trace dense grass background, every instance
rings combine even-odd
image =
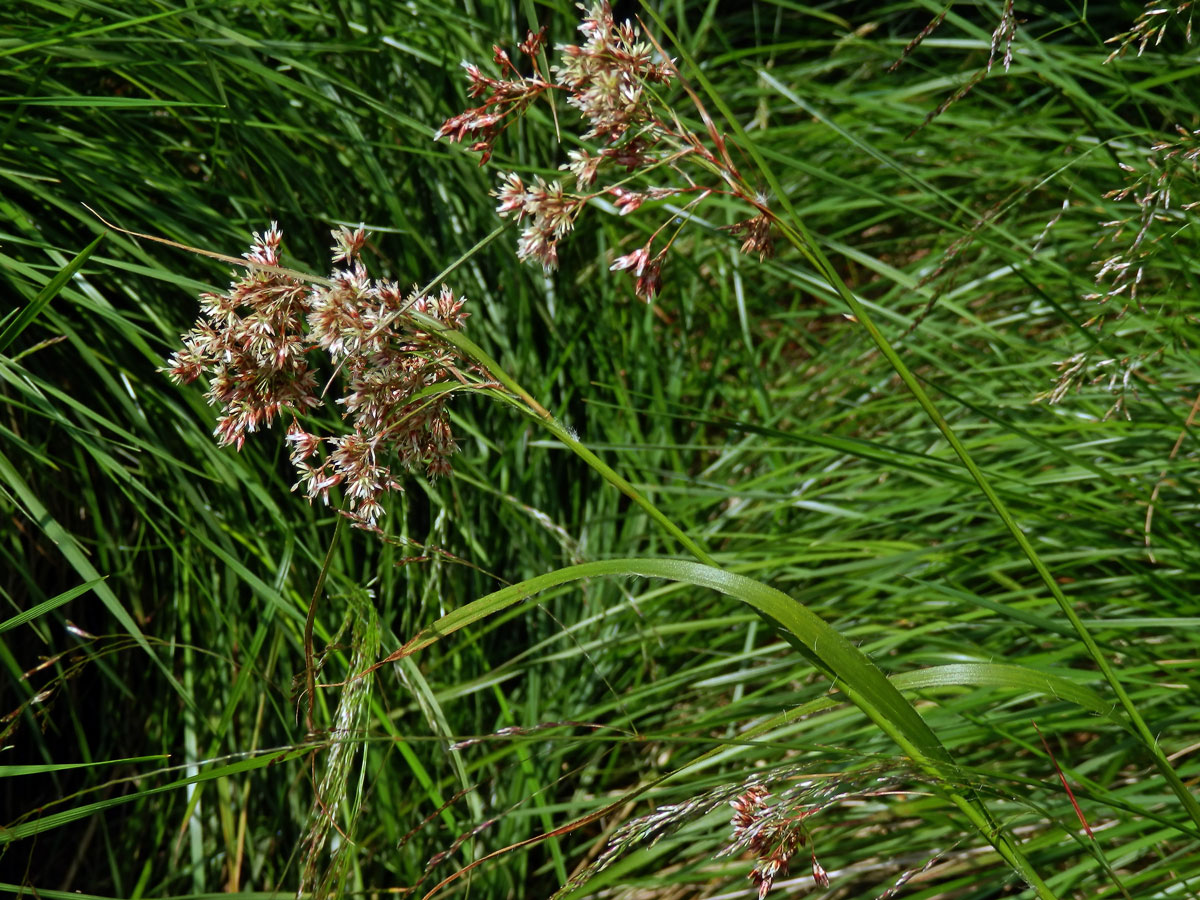
[[[226,265],[107,230],[83,204],[123,228],[233,255],[274,218],[296,268],[325,272],[331,226],[366,223],[375,273],[423,285],[495,229],[494,172],[548,173],[565,157],[545,108],[505,136],[490,169],[431,133],[466,104],[459,60],[485,61],[537,19],[558,43],[574,39],[570,4],[98,3],[7,4],[0,14],[0,316],[0,463],[3,714],[0,766],[0,890],[43,896],[160,897],[332,890],[381,896],[419,883],[431,857],[448,850],[416,895],[489,853],[565,829],[478,865],[443,891],[483,897],[545,897],[596,856],[621,822],[757,775],[781,787],[807,776],[845,799],[812,818],[814,845],[838,896],[878,896],[906,871],[934,864],[902,889],[909,896],[993,897],[1027,890],[941,792],[975,790],[1058,896],[1194,896],[1200,883],[1200,833],[1160,775],[1077,636],[954,454],[823,279],[791,250],[761,265],[718,228],[745,215],[714,206],[679,238],[658,303],[646,307],[607,263],[660,223],[663,209],[620,220],[596,208],[565,245],[553,279],[514,260],[510,232],[472,255],[452,278],[470,300],[469,336],[728,569],[780,588],[826,619],[892,676],[957,760],[958,774],[937,786],[774,631],[730,597],[672,581],[598,578],[549,590],[346,688],[336,685],[444,614],[499,588],[574,563],[635,556],[687,558],[679,545],[544,430],[484,395],[453,402],[461,449],[451,479],[412,478],[384,521],[392,542],[333,526],[335,515],[288,492],[293,479],[279,432],[219,451],[200,389],[176,387],[157,371],[195,315],[197,292],[227,284]],[[1195,49],[1184,41],[1186,13],[1168,18],[1162,44],[1104,65],[1107,38],[1130,28],[1141,7],[1131,3],[1018,3],[1014,57],[922,129],[925,118],[984,66],[1003,4],[960,2],[894,73],[887,69],[943,7],[930,2],[655,6],[734,112],[839,273],[879,322],[1008,504],[1186,782],[1200,777],[1195,439],[1197,236],[1183,204],[1200,197],[1186,160],[1150,170],[1151,145],[1197,127]],[[588,882],[594,895],[674,898],[747,894],[750,860],[714,854],[730,839],[724,804]],[[1140,304],[1089,301],[1096,265],[1133,239],[1143,207],[1104,195],[1154,171],[1166,171],[1175,194],[1150,226]],[[308,736],[298,702],[306,611],[331,543],[326,592],[317,610],[318,727],[350,723],[353,740]],[[1085,378],[1056,405],[1031,402],[1056,384],[1056,363],[1086,353]],[[1033,722],[1037,722],[1096,834],[1086,838]],[[814,891],[803,849],[777,893]],[[54,279],[103,233],[78,270]]]

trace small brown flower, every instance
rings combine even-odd
[[[610,266],[610,271],[631,270],[634,275],[641,275],[649,261],[649,245],[637,249],[616,259]]]
[[[614,197],[614,204],[622,217],[637,210],[647,198],[645,194],[616,186],[609,189],[608,193]]]
[[[830,882],[828,874],[824,868],[818,861],[814,853],[811,860],[812,864],[812,876],[816,884],[820,887],[824,888],[829,886]]]
[[[726,227],[731,234],[745,237],[740,249],[742,253],[750,254],[757,253],[761,262],[774,255],[774,245],[772,237],[772,222],[766,214],[760,214],[751,218]]]
[[[620,257],[610,267],[610,271],[629,270],[636,277],[635,294],[649,304],[662,287],[661,269],[667,250],[660,251],[654,258],[650,256],[651,246],[648,242],[646,245]]]
[[[366,237],[365,230],[361,227],[351,231],[343,226],[332,233],[334,238],[334,244],[331,249],[333,253],[332,260],[335,264],[341,261],[348,261],[358,258],[365,243]]]

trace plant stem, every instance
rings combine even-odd
[[[315,657],[313,645],[316,608],[324,586],[332,561],[341,527],[343,516],[339,513],[336,517],[334,531],[309,603],[304,630],[304,646],[307,701],[306,718],[306,729],[310,736],[315,733],[314,722],[315,692]]]
[[[488,374],[519,399],[517,407],[528,413],[568,448],[645,512],[699,561],[712,566],[717,565],[713,557],[699,544],[691,538],[635,487],[582,443],[524,388],[481,348],[459,331],[447,329],[435,318],[410,310],[410,315],[426,329],[436,333],[448,343],[460,350],[487,370]],[[512,400],[506,395],[500,394],[503,399]]]

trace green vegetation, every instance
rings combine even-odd
[[[26,0],[0,11],[0,539],[0,892],[50,898],[351,896],[580,897],[838,896],[1147,898],[1200,892],[1200,634],[1197,439],[1200,147],[1191,4],[979,2],[669,3],[630,7],[679,70],[645,85],[644,145],[597,179],[549,273],[513,252],[554,192],[532,198],[580,148],[601,148],[562,91],[548,87],[501,131],[433,141],[437,128],[472,105],[462,59],[490,78],[553,74],[557,45],[583,42],[571,4],[181,3]],[[219,447],[203,383],[175,385],[163,371],[196,317],[198,294],[226,291],[234,259],[275,220],[283,233],[282,274],[234,273],[329,295],[330,231],[368,230],[360,255],[371,276],[466,297],[462,329],[443,333],[428,309],[391,320],[426,381],[417,399],[432,421],[444,408],[458,444],[449,477],[429,477],[437,442],[399,453],[416,464],[376,519],[339,486],[307,503],[279,423]],[[315,434],[347,431],[333,380],[327,403],[302,419]],[[542,23],[550,29],[536,68],[516,47]],[[491,46],[506,47],[517,70],[499,69]],[[521,255],[547,260],[548,245],[524,242]]]

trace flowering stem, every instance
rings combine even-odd
[[[309,605],[305,624],[304,639],[305,669],[307,698],[306,727],[309,737],[314,734],[315,680],[315,666],[313,642],[316,609],[333,557],[341,527],[343,515],[336,515],[334,530]]]
[[[441,284],[460,267],[470,260],[481,250],[502,234],[510,227],[511,223],[503,223],[495,228],[488,234],[481,239],[439,273],[420,291],[421,295],[430,294],[437,286]]]
[[[465,354],[486,369],[490,377],[501,384],[521,402],[514,404],[535,419],[564,445],[643,510],[698,560],[710,566],[718,566],[713,557],[681,529],[652,502],[579,440],[493,359],[485,351],[459,331],[447,329],[434,318],[414,311],[409,314],[426,329]],[[506,400],[513,401],[513,396],[499,394]]]

